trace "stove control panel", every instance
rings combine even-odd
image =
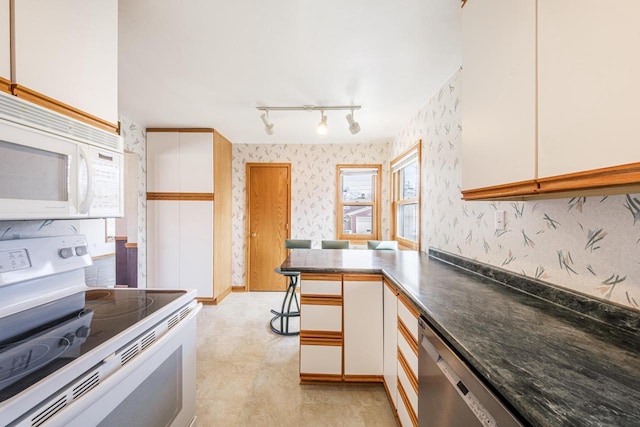
[[[3,273],[27,268],[31,267],[31,265],[26,249],[14,249],[16,250],[0,251],[0,273]]]

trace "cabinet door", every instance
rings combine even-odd
[[[181,288],[197,288],[197,296],[204,298],[213,298],[213,202],[207,201],[180,201],[179,240],[179,271]]]
[[[147,281],[150,287],[165,288],[180,288],[179,257],[180,257],[179,244],[180,232],[179,228],[180,216],[180,201],[160,201],[148,200],[147,205]]]
[[[345,275],[343,289],[344,321],[344,366],[345,380],[347,375],[362,376],[383,376],[383,293],[382,277],[362,279]]]
[[[180,166],[179,155],[180,157],[179,133],[175,132],[147,132],[147,192],[180,192]]]
[[[631,163],[640,161],[636,126],[638,119],[638,100],[640,96],[640,57],[637,53],[640,42],[640,3],[634,0],[607,2],[595,0],[538,0],[539,78],[539,178]]]
[[[10,88],[6,85],[10,82],[11,75],[10,70],[10,10],[9,8],[10,0],[0,0],[0,90],[9,92]]]
[[[384,321],[383,344],[384,349],[383,362],[383,370],[384,380],[394,408],[397,407],[397,298],[395,290],[385,282],[383,299],[384,309]]]
[[[20,0],[14,2],[15,32],[15,83],[42,94],[115,125],[118,120],[118,88],[117,84],[118,70],[118,36],[118,0],[62,0],[56,1]]]
[[[467,190],[535,179],[536,157],[536,77],[535,0],[476,0],[467,2],[462,11],[463,18],[462,141],[462,189]]]
[[[180,145],[179,168],[180,174],[180,178],[179,191],[185,193],[213,193],[213,133],[185,132],[179,133]]]

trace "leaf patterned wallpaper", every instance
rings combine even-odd
[[[460,108],[463,97],[460,90],[462,74],[460,69],[426,104],[397,136],[390,147],[392,158],[422,138],[423,143],[422,243],[424,248],[433,247],[603,299],[618,303],[636,310],[640,308],[640,194],[559,199],[521,202],[465,202],[460,199],[461,177],[460,151],[462,130]],[[494,230],[494,213],[497,209],[505,211],[506,229],[501,231]]]
[[[291,237],[295,239],[312,239],[314,248],[319,248],[322,239],[335,239],[335,202],[336,164],[383,164],[382,179],[382,235],[388,236],[388,212],[389,143],[382,144],[328,144],[324,145],[280,144],[267,145],[261,144],[233,144],[233,186],[232,215],[233,267],[232,280],[234,285],[245,286],[245,259],[246,241],[245,237],[246,173],[246,163],[291,163],[291,194]]]

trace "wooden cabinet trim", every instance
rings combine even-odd
[[[147,192],[147,200],[171,200],[194,201],[215,201],[214,193],[188,193],[156,192]]]
[[[408,413],[414,427],[418,427],[418,418],[416,414],[415,410],[411,404],[407,395],[400,381],[398,381],[398,391],[402,401]]]
[[[640,184],[640,163],[633,163],[622,165],[579,172],[538,179],[539,187],[539,193],[550,193],[554,192],[601,188],[611,186]]]
[[[304,280],[314,280],[337,281],[342,281],[342,275],[340,274],[332,274],[310,273],[301,273],[301,279]]]
[[[385,286],[396,296],[400,295],[399,294],[399,292],[395,286],[385,278],[383,280]]]
[[[302,384],[306,383],[329,382],[342,382],[342,374],[318,374],[304,373],[300,373],[300,381]]]
[[[415,337],[411,333],[400,317],[398,315],[398,330],[402,335],[415,354],[418,355],[418,343]]]
[[[342,295],[304,295],[304,294],[300,296],[300,304],[307,305],[313,305],[336,306],[342,306],[343,304]]]
[[[475,189],[462,190],[463,200],[484,200],[489,199],[513,197],[531,194],[536,194],[538,190],[538,183],[534,180],[528,180],[519,182]]]
[[[114,124],[83,111],[33,90],[18,84],[11,85],[11,93],[16,96],[48,109],[104,130],[116,134],[120,133],[118,124]]]
[[[462,190],[463,200],[486,200],[515,198],[520,199],[553,197],[554,193],[572,192],[566,195],[578,195],[582,192],[601,190],[602,194],[618,194],[636,191],[640,183],[640,162],[622,165],[542,178],[536,180],[477,189]]]
[[[378,281],[382,280],[382,276],[381,275],[373,274],[344,274],[343,277],[343,281]]]
[[[11,93],[11,82],[8,80],[4,78],[0,77],[0,91]]]
[[[400,348],[398,348],[398,361],[408,378],[410,383],[416,394],[418,394],[418,380],[416,375],[411,368]]]
[[[343,346],[343,336],[342,332],[336,331],[322,331],[304,330],[300,330],[300,345],[310,345],[333,346]]]
[[[420,314],[418,310],[403,294],[399,293],[398,294],[398,298],[402,303],[410,312],[416,319],[420,316]]]
[[[383,382],[383,376],[379,375],[363,375],[345,374],[344,377],[344,381],[347,382],[366,382],[371,383],[376,382]]]

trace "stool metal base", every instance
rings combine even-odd
[[[278,267],[275,272],[289,276],[289,283],[282,305],[281,312],[271,309],[271,313],[275,315],[270,321],[270,327],[273,332],[280,335],[291,336],[299,335],[300,331],[289,331],[289,319],[292,317],[300,317],[300,307],[296,293],[298,283],[299,273],[295,272],[281,272]],[[292,311],[292,304],[295,300],[295,308],[298,311]],[[280,321],[279,327],[273,324],[278,320]]]

